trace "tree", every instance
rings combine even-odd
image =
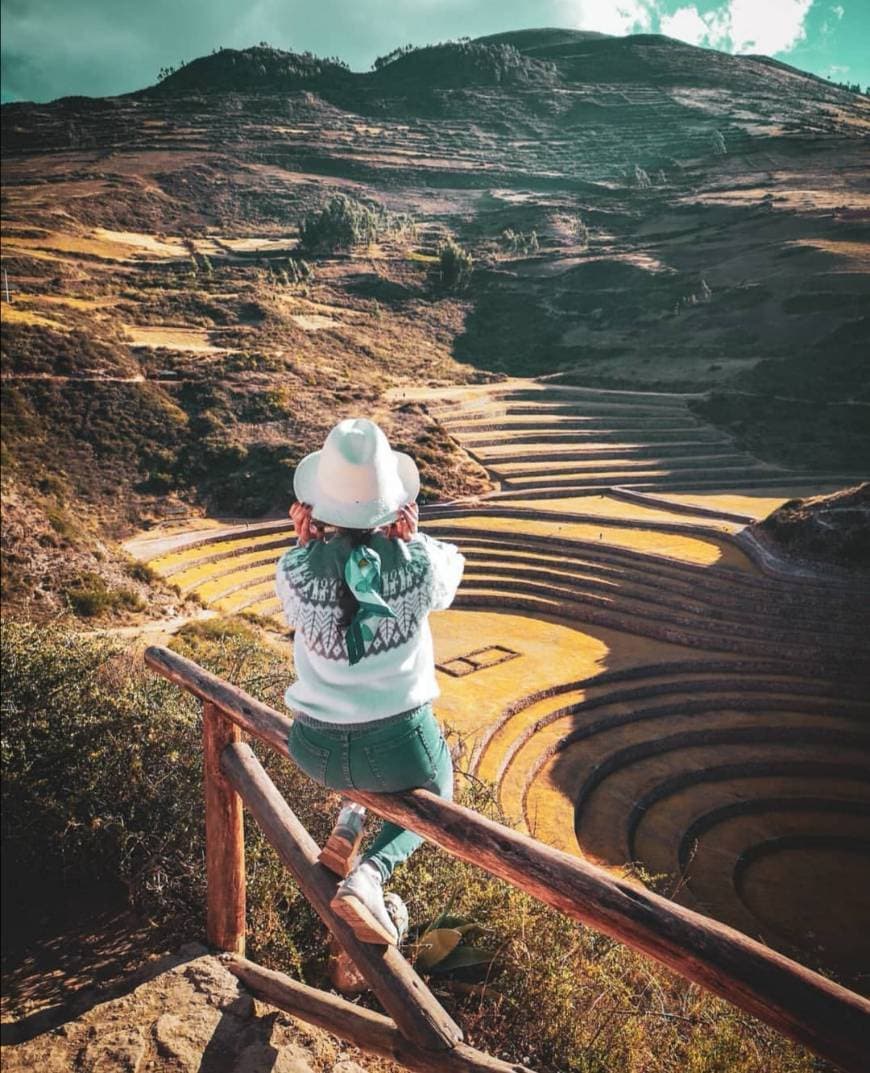
[[[332,196],[319,214],[307,215],[300,226],[300,243],[302,248],[311,252],[347,249],[357,245],[369,244],[388,227],[387,215],[381,210],[374,209],[343,194]]]
[[[444,287],[451,290],[459,290],[468,284],[473,268],[473,259],[470,253],[450,237],[439,248],[439,261],[441,281]]]

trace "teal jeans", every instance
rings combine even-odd
[[[288,740],[290,756],[307,775],[323,786],[339,791],[351,789],[388,793],[414,788],[425,788],[450,801],[453,790],[453,771],[450,753],[429,703],[416,709],[380,720],[346,726],[316,721],[298,712]],[[422,837],[386,820],[364,859],[376,864],[384,880],[388,879],[396,866],[406,860],[423,842]]]

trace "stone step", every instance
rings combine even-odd
[[[635,458],[665,459],[673,456],[698,458],[703,455],[712,458],[722,457],[722,451],[733,447],[730,441],[722,443],[687,439],[653,444],[622,444],[610,446],[599,446],[595,444],[581,444],[572,449],[550,450],[544,445],[533,453],[520,451],[495,454],[478,452],[488,468],[500,469],[505,465],[543,466],[548,463],[570,462],[584,460],[603,460]],[[741,454],[742,458],[751,461],[751,455]]]
[[[605,480],[599,483],[584,481],[575,485],[551,485],[544,483],[534,487],[535,498],[564,498],[568,487],[574,492],[600,492],[603,487],[654,492],[666,488],[676,491],[742,492],[762,488],[803,484],[814,487],[818,494],[827,489],[848,486],[860,479],[853,475],[845,476],[813,475],[785,472],[767,477],[748,475],[731,477],[726,474],[718,474],[707,480],[697,480],[688,473],[681,477],[659,477],[655,479],[645,479],[635,476],[610,484]],[[529,486],[517,489],[513,488],[488,494],[487,500],[500,502],[528,498]]]
[[[686,480],[698,482],[697,467],[664,466],[658,469],[638,467],[612,468],[605,472],[594,475],[578,472],[576,477],[560,477],[547,474],[513,477],[503,482],[506,490],[511,491],[519,489],[595,488],[625,485],[632,488],[637,483],[663,485],[683,485]],[[709,476],[702,483],[707,484],[717,481],[744,484],[758,475],[762,477],[772,472],[770,467],[760,464],[743,466],[719,465],[699,468],[708,470]],[[775,477],[780,484],[787,476],[783,471]]]
[[[592,408],[581,402],[556,402],[540,404],[493,401],[480,405],[433,407],[427,407],[431,415],[444,425],[459,421],[469,421],[489,417],[525,417],[553,415],[560,415],[594,419],[603,412],[610,414],[630,414],[659,415],[701,424],[685,406],[663,407],[635,406],[608,407],[604,411],[599,407]]]
[[[698,446],[702,449],[689,455],[675,452],[672,456],[660,457],[657,452],[645,452],[643,457],[627,457],[621,452],[603,452],[601,458],[596,451],[590,456],[577,454],[559,462],[523,459],[523,460],[497,464],[487,458],[486,465],[493,475],[503,478],[508,483],[526,479],[561,478],[574,475],[582,477],[623,472],[629,475],[645,472],[684,472],[688,470],[706,469],[713,473],[734,468],[745,470],[752,467],[754,460],[744,453],[705,453],[702,445]]]
[[[690,400],[703,396],[699,394],[678,394],[608,389],[597,389],[570,385],[548,386],[536,387],[489,387],[461,400],[440,402],[435,405],[441,408],[457,405],[467,405],[483,399],[527,403],[550,403],[592,401],[620,403],[624,405],[641,404],[666,407],[687,405]]]
[[[496,448],[500,451],[512,450],[517,451],[545,449],[552,444],[571,444],[575,445],[616,443],[626,446],[643,446],[659,442],[669,443],[687,438],[693,442],[731,444],[734,440],[717,430],[691,426],[666,424],[649,428],[638,427],[636,423],[627,424],[623,427],[608,422],[608,426],[597,429],[585,429],[563,430],[548,428],[511,435],[509,441],[502,435],[497,436],[493,433],[504,430],[493,428],[454,436],[464,445],[477,451],[490,447]]]
[[[574,431],[591,433],[626,428],[640,431],[662,429],[699,429],[698,424],[679,415],[673,418],[653,415],[646,419],[644,415],[632,414],[630,422],[618,422],[611,420],[602,420],[595,424],[590,423],[591,418],[551,415],[543,415],[539,418],[527,417],[502,417],[486,415],[475,421],[442,422],[447,431],[460,438],[493,431],[522,433],[556,431]]]

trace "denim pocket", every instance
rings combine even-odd
[[[330,748],[316,744],[308,738],[304,725],[295,720],[291,728],[288,739],[288,748],[290,756],[300,769],[313,780],[324,786],[327,766],[331,752]]]
[[[395,738],[387,738],[377,743],[365,747],[365,754],[378,790],[386,792],[394,792],[422,786],[432,781],[435,776],[439,751],[440,734],[435,723],[436,735],[434,739],[427,720],[423,720],[408,730],[402,729]]]

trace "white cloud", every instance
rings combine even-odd
[[[568,26],[572,28],[581,29],[616,35],[650,32],[653,27],[653,17],[656,12],[656,0],[563,0],[559,5]]]
[[[663,15],[660,20],[660,32],[666,35],[695,45],[709,44],[710,27],[695,7],[681,7],[669,15]]]
[[[680,8],[671,15],[662,15],[659,21],[661,32],[696,45],[706,45],[728,51],[773,54],[791,51],[805,36],[805,19],[814,0],[732,0],[703,15],[693,5]],[[844,10],[838,5],[835,12]]]
[[[730,34],[732,50],[736,52],[758,52],[766,54],[790,51],[805,37],[804,22],[813,0],[766,0],[762,5],[756,0],[730,0]]]
[[[830,10],[834,14],[838,21],[842,19],[845,13],[845,10],[842,4],[838,4],[833,6],[832,6]]]

